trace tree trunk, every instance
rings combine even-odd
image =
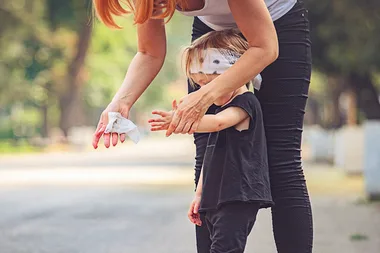
[[[309,96],[309,97],[307,101],[306,112],[304,122],[305,125],[316,125],[321,124],[320,114],[320,110],[318,100],[314,98],[312,93],[310,91]]]
[[[327,101],[328,105],[325,109],[325,127],[330,128],[338,128],[342,126],[344,122],[340,108],[339,99],[345,88],[341,78],[337,77],[329,76],[328,79],[328,84],[327,95],[329,99],[328,100],[330,101]]]
[[[43,104],[40,109],[41,111],[42,121],[41,130],[41,134],[43,138],[47,138],[49,136],[49,132],[48,115],[48,106],[47,104]]]
[[[60,97],[60,127],[67,138],[70,128],[75,126],[79,126],[83,125],[85,121],[84,118],[84,113],[82,99],[82,93],[80,87],[75,88],[77,89],[72,89],[64,96]]]
[[[355,92],[351,89],[349,89],[346,94],[347,98],[347,125],[353,126],[357,125],[357,97]]]
[[[349,82],[352,88],[357,95],[357,101],[359,109],[364,113],[367,119],[380,119],[380,110],[379,95],[373,83],[370,73],[360,74],[355,73],[351,73]]]
[[[83,68],[89,47],[92,31],[92,23],[90,23],[85,19],[83,23],[83,28],[78,35],[79,37],[77,47],[77,51],[75,56],[71,64],[70,63],[66,79],[67,83],[65,91],[60,97],[60,107],[61,111],[60,120],[60,127],[64,133],[66,137],[70,128],[74,126],[78,126],[82,125],[86,122],[84,110],[82,89],[83,87],[83,80],[81,76],[81,72]]]

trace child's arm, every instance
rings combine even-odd
[[[201,197],[202,193],[203,183],[203,168],[202,168],[198,182],[196,190],[196,195],[200,197]]]
[[[196,131],[196,132],[203,133],[217,132],[228,128],[236,125],[244,120],[249,117],[249,116],[246,111],[238,107],[230,107],[226,109],[215,115],[205,115],[201,120]]]
[[[203,116],[197,128],[196,132],[201,133],[205,133],[216,132],[236,125],[244,120],[249,117],[246,111],[238,107],[230,107],[215,115],[207,115]],[[174,100],[172,106],[173,110],[169,112],[155,110],[152,113],[160,116],[160,118],[150,119],[149,122],[151,125],[151,130],[154,131],[167,130],[168,127],[172,119],[173,113],[176,107],[176,103]]]
[[[189,219],[192,223],[197,225],[200,226],[202,225],[202,222],[200,218],[199,211],[202,193],[203,181],[203,168],[202,168],[200,176],[197,187],[194,198],[190,205],[190,207],[188,213],[188,217]]]

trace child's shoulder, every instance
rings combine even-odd
[[[258,100],[254,93],[250,91],[247,91],[243,93],[236,96],[229,102],[223,106],[222,107],[222,108],[233,107],[242,107],[240,106],[249,107],[254,107]]]
[[[256,97],[253,92],[248,91],[234,97],[231,101],[224,105],[219,108],[216,113],[218,113],[227,109],[239,108],[242,109],[252,118],[256,115],[256,110],[258,101]]]

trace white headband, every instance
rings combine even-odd
[[[201,61],[192,61],[190,68],[190,73],[193,74],[199,73],[208,74],[221,74],[225,72],[229,68],[239,59],[241,55],[234,52],[230,50],[224,49],[210,48],[206,49],[202,51]],[[262,79],[259,73],[252,81],[255,88],[259,90],[261,86]]]

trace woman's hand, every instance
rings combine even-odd
[[[191,222],[196,225],[201,226],[202,224],[202,222],[200,218],[199,210],[201,198],[201,195],[200,195],[196,193],[196,194],[193,200],[190,205],[188,213],[188,217],[190,221]]]
[[[196,130],[202,117],[204,116],[207,110],[212,104],[214,101],[207,96],[206,86],[204,86],[198,90],[187,95],[181,99],[177,108],[174,113],[172,120],[167,130],[166,135],[168,138],[173,132],[177,134],[180,133],[184,134],[186,133],[193,134]]]
[[[154,115],[158,115],[161,117],[157,118],[149,119],[148,122],[151,126],[151,131],[157,131],[166,130],[168,129],[173,117],[174,113],[177,108],[177,103],[175,99],[172,103],[172,110],[168,112],[159,110],[156,110],[152,111],[153,116]]]
[[[122,143],[125,141],[126,135],[124,134],[120,134],[120,136],[116,133],[104,133],[105,130],[108,123],[108,112],[119,112],[123,117],[128,118],[130,108],[124,103],[120,100],[115,100],[117,101],[112,101],[102,113],[100,117],[98,125],[96,130],[93,136],[93,142],[92,144],[95,149],[98,147],[99,140],[103,135],[104,143],[105,147],[108,148],[110,147],[110,142],[111,136],[112,134],[112,145],[115,146],[117,145],[119,138]]]

